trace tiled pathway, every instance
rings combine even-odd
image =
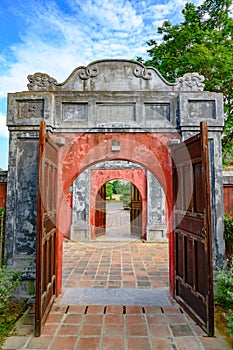
[[[173,300],[169,306],[123,305],[107,305],[103,299],[103,305],[75,305],[61,303],[62,298],[59,298],[54,305],[48,318],[41,337],[37,338],[33,337],[33,314],[29,312],[18,326],[18,336],[9,337],[3,348],[5,350],[25,349],[72,350],[188,350],[226,350],[231,348],[222,337],[218,336],[213,338],[206,337],[204,333],[183,311]],[[128,291],[123,282],[133,282],[136,289],[146,291],[152,288],[167,286],[167,244],[136,243],[116,245],[116,243],[108,246],[104,243],[92,244],[76,244],[66,242],[64,253],[64,286],[76,288],[77,293],[81,282],[86,283],[85,288],[106,288],[110,286],[116,290],[123,285],[126,292]]]
[[[158,244],[135,242],[128,243],[124,242],[96,242],[92,244],[88,244],[82,243],[78,244],[70,241],[64,243],[65,248],[63,266],[63,285],[65,289],[66,287],[79,288],[159,288],[168,287],[168,244]]]

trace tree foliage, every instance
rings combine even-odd
[[[233,20],[231,16],[232,0],[205,0],[202,5],[196,6],[191,3],[187,3],[182,11],[183,17],[183,21],[179,24],[173,24],[169,21],[165,21],[162,26],[158,28],[158,33],[162,35],[162,42],[158,42],[152,39],[147,42],[150,48],[147,51],[150,59],[144,62],[139,56],[138,60],[146,65],[155,67],[168,81],[173,82],[179,77],[188,72],[197,72],[205,76],[205,89],[209,91],[222,92],[224,97],[224,102],[225,122],[223,138],[222,142],[223,146],[223,160],[225,164],[233,163],[233,156],[232,152],[233,142]]]
[[[113,186],[111,182],[107,182],[106,185],[106,197],[110,199],[110,200],[112,199],[113,191]]]

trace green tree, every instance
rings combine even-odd
[[[113,191],[113,194],[118,194],[120,190],[120,180],[116,179],[118,180],[114,180],[112,181],[113,189],[112,187]]]
[[[106,197],[110,199],[110,200],[112,199],[113,191],[113,186],[111,182],[107,182],[106,185]]]
[[[121,182],[120,187],[120,195],[121,193],[120,199],[125,206],[129,206],[131,202],[131,183],[129,182],[123,183],[125,182]]]
[[[232,6],[232,0],[205,0],[202,5],[196,6],[191,3],[187,3],[182,11],[183,17],[183,21],[179,24],[173,24],[169,21],[165,21],[162,26],[158,28],[158,33],[162,35],[162,42],[158,42],[152,39],[147,42],[150,48],[147,51],[149,55],[149,60],[143,62],[142,58],[138,57],[138,61],[142,62],[147,66],[154,66],[169,82],[174,82],[176,78],[182,76],[188,72],[197,72],[205,76],[205,89],[209,91],[222,92],[224,97],[225,127],[222,141],[223,149],[223,161],[226,165],[233,162],[233,154],[232,150],[233,144],[233,21],[230,10]]]

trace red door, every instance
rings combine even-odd
[[[103,185],[98,192],[96,199],[95,216],[95,237],[98,237],[105,234],[106,224],[106,185]]]
[[[132,184],[131,185],[131,200],[130,217],[131,229],[131,233],[132,235],[136,235],[140,237],[142,236],[142,200],[141,195],[137,187]]]
[[[38,162],[39,166],[38,183],[38,198],[37,221],[36,263],[36,299],[35,322],[35,336],[40,336],[42,329],[53,303],[55,296],[56,270],[56,228],[57,184],[57,171],[58,147],[46,133],[46,122],[41,122],[40,128],[39,151],[39,157]]]
[[[173,147],[172,151],[173,155],[173,173],[175,225],[175,298],[206,332],[211,337],[214,333],[214,315],[213,292],[212,251],[211,216],[210,199],[209,165],[208,154],[208,134],[207,123],[201,122],[201,133]]]

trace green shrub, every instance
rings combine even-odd
[[[228,327],[227,331],[232,337],[233,335],[233,310],[229,310],[229,315],[225,314],[224,315],[224,316],[226,319],[228,323],[227,322],[229,329]]]
[[[19,283],[20,277],[18,272],[8,270],[4,267],[0,268],[0,314],[3,313],[8,306],[11,299],[15,290]]]
[[[230,310],[228,314],[224,313],[224,317],[226,318],[228,327],[227,331],[232,337],[233,335],[233,258],[229,261],[227,261],[223,268],[219,269],[218,270],[218,274],[216,280],[216,288],[215,299],[220,306],[227,310]]]
[[[232,244],[233,240],[233,216],[231,215],[225,214],[224,217],[224,237],[226,241],[226,243],[228,243]]]
[[[223,267],[224,268],[218,269],[218,274],[216,280],[216,289],[215,298],[219,305],[223,307],[224,308],[233,308],[233,258],[231,261],[227,262],[226,263]]]

